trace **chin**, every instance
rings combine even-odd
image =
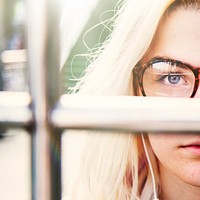
[[[200,163],[199,163],[195,166],[191,166],[190,169],[186,170],[184,171],[186,171],[182,177],[182,180],[192,186],[199,187],[200,187]]]

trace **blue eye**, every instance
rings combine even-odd
[[[173,84],[177,84],[180,80],[180,76],[176,75],[169,75],[168,78],[169,83]]]
[[[158,78],[157,76],[157,80],[155,79],[157,83],[164,84],[167,86],[171,86],[169,85],[176,87],[180,87],[182,85],[188,84],[187,83],[189,79],[190,78],[186,75],[178,73],[179,74],[171,74],[163,75],[161,74]]]

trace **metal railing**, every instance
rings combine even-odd
[[[39,200],[44,199],[61,199],[61,162],[56,162],[55,157],[51,148],[53,142],[60,144],[60,133],[56,134],[52,125],[48,118],[49,111],[52,108],[59,96],[59,29],[58,2],[54,0],[28,0],[28,49],[28,59],[30,71],[30,88],[32,100],[31,106],[34,120],[34,123],[32,137],[32,165],[33,175],[32,180],[33,185],[32,190],[33,199]],[[60,151],[59,147],[58,151]]]
[[[34,117],[34,113],[37,112],[37,104],[33,107],[33,102],[30,103],[28,94],[21,93],[8,93],[2,92],[0,97],[7,98],[23,99],[19,105],[13,101],[9,101],[9,105],[5,105],[3,101],[0,101],[0,124],[8,127],[12,126],[28,128],[32,132],[33,144],[32,148],[33,156],[32,168],[33,172],[32,182],[33,186],[33,199],[38,200],[61,199],[61,171],[60,169],[61,161],[58,163],[51,150],[52,142],[56,143],[60,145],[60,131],[64,129],[91,129],[108,130],[139,131],[166,131],[199,132],[200,128],[200,106],[199,99],[176,99],[132,97],[108,96],[67,96],[68,95],[61,96],[56,106],[49,108],[49,112],[44,115],[40,110],[40,114],[46,116],[43,119]],[[11,113],[19,113],[13,116]],[[5,108],[7,112],[4,112]]]
[[[173,98],[144,97],[122,96],[91,96],[69,95],[63,95],[60,99],[56,107],[52,111],[51,117],[51,121],[56,127],[64,129],[107,129],[129,131],[152,131],[156,132],[161,131],[182,131],[180,132],[187,131],[198,132],[200,129],[200,103],[199,99],[189,99],[181,98],[183,99]]]
[[[55,0],[28,0],[28,33],[27,31],[28,46],[27,50],[28,56],[30,83],[30,94],[26,93],[18,93],[0,92],[0,122],[1,126],[9,127],[11,126],[28,128],[32,136],[32,198],[35,200],[56,200],[61,199],[61,159],[58,163],[51,149],[52,142],[57,142],[60,150],[61,131],[64,129],[98,129],[102,130],[109,129],[129,131],[192,131],[198,132],[200,129],[200,104],[199,99],[157,98],[137,97],[125,96],[127,97],[113,96],[90,96],[68,95],[60,96],[59,87],[59,67],[58,16],[58,10]],[[10,113],[18,113],[14,116]]]

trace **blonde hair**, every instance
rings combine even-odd
[[[169,3],[169,0],[160,1],[158,0],[153,1],[151,0],[126,0],[117,14],[117,18],[114,25],[114,29],[110,37],[104,43],[99,56],[86,70],[86,74],[76,86],[73,90],[73,92],[80,90],[80,94],[123,95],[132,95],[132,88],[131,73],[132,69],[136,64],[143,56],[149,47],[154,35],[161,17]],[[103,74],[103,77],[98,75]],[[123,88],[127,88],[126,90]]]
[[[153,198],[154,194],[151,176],[141,137],[140,135],[129,133],[120,133],[92,131],[70,131],[65,134],[65,143],[63,143],[63,169],[64,182],[63,188],[64,192],[63,199],[72,200],[128,200],[132,199],[149,200]],[[86,70],[86,74],[71,92],[82,94],[103,95],[134,95],[132,83],[132,69],[145,54],[150,46],[163,14],[169,9],[174,10],[173,3],[183,5],[198,1],[150,0],[125,0],[117,14],[113,32],[100,49],[100,54],[90,66]],[[154,170],[156,185],[159,186],[159,177],[156,159],[150,147],[147,138],[145,141],[152,166]]]

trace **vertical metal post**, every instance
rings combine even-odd
[[[61,87],[60,80],[60,43],[59,45],[60,37],[60,28],[59,24],[60,14],[60,5],[61,1],[55,0],[48,0],[47,9],[47,29],[48,37],[46,46],[47,50],[46,52],[47,72],[47,77],[46,83],[47,81],[48,104],[48,111],[51,112],[52,108],[54,108],[60,96],[60,85]],[[51,156],[51,200],[57,200],[61,199],[61,131],[52,127],[51,128],[50,146]]]
[[[4,24],[5,12],[6,12],[5,9],[5,0],[1,0],[0,3],[0,22],[1,26],[0,33],[0,41],[1,39],[0,48],[0,53],[2,53],[2,52],[5,48],[5,39],[4,35],[5,29],[5,22]],[[4,87],[3,86],[3,64],[1,58],[0,61],[0,91],[2,91]]]
[[[59,200],[61,196],[60,158],[60,134],[56,135],[48,119],[48,114],[55,103],[59,95],[59,50],[58,34],[59,30],[58,15],[58,5],[59,1],[53,0],[28,0],[27,8],[28,10],[28,31],[27,35],[28,47],[28,59],[30,75],[30,90],[32,98],[32,108],[34,116],[35,124],[33,128],[32,145],[32,191],[34,200]]]

